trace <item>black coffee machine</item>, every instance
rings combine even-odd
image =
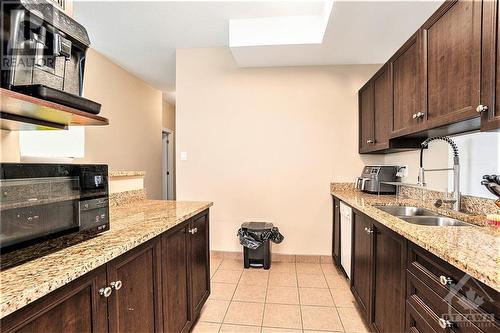
[[[85,62],[85,55],[90,43],[89,37],[85,28],[46,0],[2,0],[1,5],[1,75],[2,87],[8,89],[75,108],[95,114],[99,113],[101,105],[97,103],[82,97]]]

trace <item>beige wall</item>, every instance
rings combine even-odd
[[[164,100],[162,106],[163,104],[163,108],[162,123],[164,128],[169,129],[175,131],[175,105],[172,104]]]
[[[155,89],[117,65],[104,56],[90,48],[87,54],[85,78],[85,96],[102,104],[101,115],[110,119],[110,125],[101,127],[87,127],[85,131],[85,158],[73,160],[77,163],[104,163],[109,165],[110,170],[146,170],[145,187],[150,198],[161,198],[161,159],[162,101],[162,95],[160,91]],[[1,161],[5,162],[10,161],[19,161],[18,133],[2,131],[1,141],[2,151]]]
[[[320,66],[285,68],[237,68],[228,48],[177,49],[176,89],[177,157],[177,200],[214,200],[211,218],[211,241],[213,250],[237,251],[241,249],[235,233],[242,222],[252,220],[266,220],[274,222],[284,234],[286,240],[272,250],[278,253],[327,255],[331,253],[331,212],[332,208],[329,186],[330,181],[353,181],[365,163],[382,162],[383,156],[360,156],[357,152],[357,91],[370,77],[379,65],[349,66]],[[180,152],[187,152],[188,160],[180,161]]]

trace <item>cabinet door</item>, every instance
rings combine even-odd
[[[373,226],[371,220],[364,215],[354,211],[353,229],[353,233],[352,237],[353,241],[352,266],[351,289],[358,302],[363,313],[366,319],[371,323],[371,318],[372,282],[373,275],[372,270],[373,259],[372,254],[372,237],[368,230],[373,230]]]
[[[420,34],[416,33],[401,47],[391,60],[392,68],[393,92],[393,108],[391,128],[392,137],[396,136],[416,132],[419,128],[422,122],[422,118],[421,113],[417,115],[421,110],[422,105],[421,100],[422,91],[421,90],[422,86],[420,59]]]
[[[358,91],[359,115],[359,152],[366,152],[371,150],[375,142],[374,133],[374,91],[372,81],[370,81]]]
[[[493,1],[485,1],[483,7],[483,18],[482,69],[481,104],[487,106],[488,110],[481,113],[481,130],[494,130],[500,128],[500,57],[499,30],[499,0]]]
[[[63,287],[51,293],[30,305],[27,306],[4,318],[1,321],[2,332],[38,332],[42,333],[49,332],[107,332],[107,306],[106,297],[99,295],[99,289],[106,287],[106,271],[103,266],[91,272]]]
[[[427,97],[426,110],[426,128],[431,128],[479,116],[476,111],[480,99],[481,47],[481,14],[482,2],[478,0],[474,1],[464,0],[446,1],[422,27],[425,53],[424,59],[425,67],[425,81],[426,87],[425,92]]]
[[[165,332],[188,332],[192,320],[191,315],[189,295],[189,283],[190,279],[189,274],[188,223],[184,223],[180,227],[173,230],[162,237],[162,272],[163,312],[164,328]]]
[[[390,121],[392,117],[393,108],[392,91],[392,84],[390,70],[390,65],[386,65],[373,77],[374,101],[374,134],[373,138],[374,142],[372,145],[376,150],[388,148],[389,147],[389,143]]]
[[[405,320],[405,301],[406,297],[405,292],[406,270],[406,244],[405,239],[392,231],[382,226],[378,225],[375,229],[374,236],[374,293],[373,322],[378,332],[403,332]]]
[[[109,315],[109,326],[110,332],[161,332],[161,317],[160,304],[161,300],[160,277],[160,240],[154,239],[124,254],[107,264],[107,268],[108,284],[111,286],[121,281],[121,288],[115,288],[108,299]]]
[[[209,234],[209,218],[208,211],[206,211],[192,219],[190,233],[191,283],[191,297],[193,312],[193,318],[197,316],[210,293],[210,273]]]
[[[333,198],[333,221],[332,244],[332,256],[336,264],[340,266],[340,209],[340,200],[336,198]]]

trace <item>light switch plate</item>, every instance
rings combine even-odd
[[[181,151],[180,156],[181,161],[185,161],[189,159],[188,158],[187,152],[182,152]]]

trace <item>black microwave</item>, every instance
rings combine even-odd
[[[109,229],[108,165],[48,164],[20,163],[0,163],[0,252],[5,253],[43,241],[71,233],[84,232],[88,234],[96,234]]]

